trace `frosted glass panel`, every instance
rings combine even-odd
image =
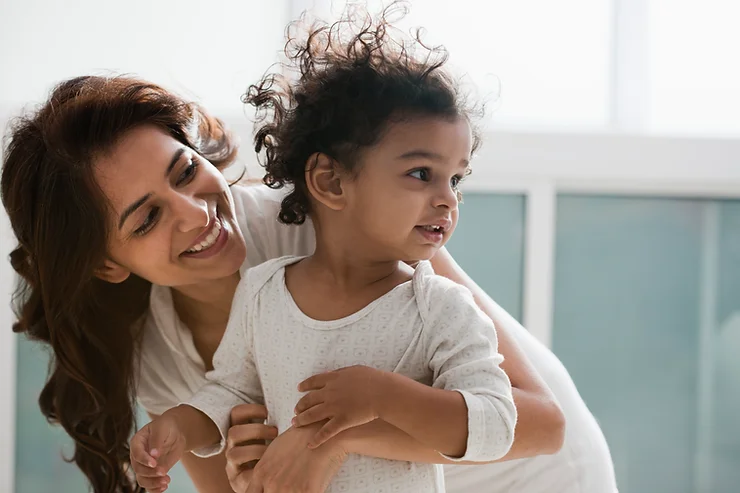
[[[40,345],[28,341],[24,338],[19,338],[17,367],[16,436],[16,464],[15,493],[38,493],[43,492],[66,493],[81,493],[89,490],[84,476],[75,465],[64,462],[63,457],[72,457],[73,451],[72,441],[60,427],[48,425],[37,405],[38,396],[44,384],[47,371],[48,359],[47,353]],[[172,474],[172,481],[169,491],[188,493],[197,493],[181,466],[177,465]],[[148,421],[144,413],[140,413],[140,424]]]
[[[719,285],[717,290],[716,335],[713,339],[712,356],[710,370],[714,368],[710,417],[712,430],[706,478],[712,492],[724,492],[737,491],[740,480],[740,267],[740,201],[723,203],[719,208],[718,275]]]
[[[740,346],[740,329],[735,329],[740,308],[738,259],[740,211],[736,202],[575,196],[559,196],[557,216],[553,349],[566,365],[590,408],[600,422],[611,447],[621,493],[728,493],[737,491],[740,448],[740,406],[737,356]]]
[[[448,244],[448,250],[471,277],[491,296],[517,319],[521,321],[522,309],[523,257],[524,243],[525,199],[522,195],[489,194],[479,193],[465,193],[463,203],[460,207],[460,217],[456,231]]]

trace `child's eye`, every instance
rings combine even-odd
[[[423,181],[429,181],[429,177],[430,173],[428,169],[424,168],[420,168],[422,169],[418,169],[411,171],[408,175],[408,176],[416,178]]]
[[[451,179],[451,185],[453,189],[456,189],[459,185],[462,180],[462,177],[460,176],[453,176]]]

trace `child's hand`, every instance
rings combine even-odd
[[[353,366],[312,376],[299,384],[298,391],[309,392],[301,398],[295,409],[296,414],[291,423],[298,427],[321,421],[328,420],[309,442],[309,448],[315,448],[346,429],[362,425],[378,418],[377,408],[382,392],[377,391],[382,384],[383,371],[364,366]]]
[[[131,463],[135,473],[138,484],[151,493],[160,493],[165,491],[168,487],[171,478],[166,474],[183,456],[186,446],[186,440],[175,419],[166,414],[155,419],[137,432],[131,440],[130,453]]]

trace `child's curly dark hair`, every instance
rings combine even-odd
[[[469,105],[457,82],[442,69],[449,57],[444,47],[429,47],[422,42],[417,29],[413,37],[405,39],[388,19],[400,10],[406,13],[405,4],[398,2],[385,9],[375,20],[366,11],[347,10],[340,21],[330,24],[315,22],[303,37],[294,33],[305,24],[305,17],[288,27],[285,54],[288,59],[287,69],[298,73],[292,84],[289,77],[278,73],[267,74],[258,84],[250,86],[242,101],[257,108],[257,127],[254,140],[256,153],[265,152],[261,160],[266,172],[263,181],[268,186],[276,189],[291,183],[294,187],[282,202],[278,220],[286,224],[302,224],[311,208],[305,178],[307,161],[317,153],[323,153],[338,162],[345,170],[354,171],[358,151],[378,142],[389,123],[413,116],[438,116],[452,119],[462,116],[469,119],[482,108]],[[474,128],[474,151],[481,140]]]

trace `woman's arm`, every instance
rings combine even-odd
[[[512,333],[518,322],[485,293],[463,270],[443,247],[431,261],[435,273],[448,278],[468,288],[473,294],[476,302],[483,312],[493,320],[498,335],[498,349],[505,359],[501,366],[509,377],[513,388],[514,401],[518,412],[518,419],[515,430],[515,441],[505,460],[554,453],[560,449],[563,443],[565,431],[565,418],[555,397],[547,385],[534,368],[513,337]]]

